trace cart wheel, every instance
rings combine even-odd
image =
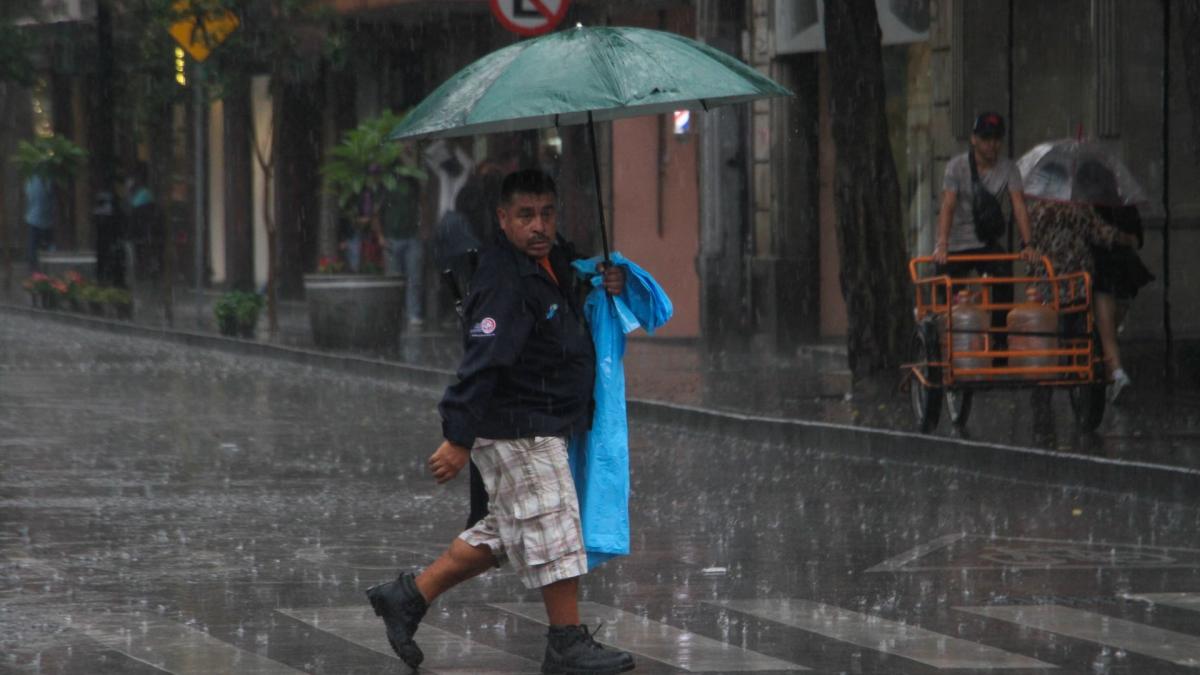
[[[944,402],[950,419],[954,426],[962,430],[966,425],[972,408],[973,392],[969,390],[959,390],[948,387],[944,392]]]
[[[1106,387],[1104,382],[1094,384],[1071,387],[1069,392],[1072,410],[1079,430],[1086,433],[1093,431],[1099,426],[1103,418],[1106,404]]]
[[[941,383],[941,367],[929,365],[940,360],[936,325],[927,321],[916,326],[910,346],[909,354],[913,363],[926,363],[916,368],[928,382]],[[942,398],[942,388],[925,386],[920,380],[914,378],[910,387],[911,401],[918,429],[923,433],[929,433],[937,427],[941,410]]]

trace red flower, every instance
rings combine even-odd
[[[324,256],[319,259],[318,266],[318,273],[337,273],[343,271],[344,267],[344,263],[338,258],[331,256]]]

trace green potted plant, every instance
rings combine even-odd
[[[68,139],[57,135],[52,135],[36,138],[31,141],[19,141],[13,161],[22,179],[34,175],[39,175],[60,186],[78,173],[87,154],[85,150]]]
[[[360,264],[360,274],[346,273],[344,262],[327,255],[322,258],[316,274],[305,275],[305,291],[311,329],[316,346],[328,349],[374,349],[394,345],[401,331],[405,281],[401,278],[380,275],[376,265]],[[419,166],[416,148],[387,139],[402,117],[388,110],[377,117],[365,121],[347,133],[340,144],[332,150],[322,169],[326,189],[336,198],[340,214],[358,228],[360,242],[371,236],[370,223],[378,214],[381,205],[380,194],[396,189],[402,178],[426,179]]]
[[[132,297],[129,291],[120,288],[110,287],[102,290],[102,297],[103,301],[112,311],[115,318],[123,320],[131,320],[133,315],[133,308]]]
[[[89,313],[95,316],[103,316],[105,303],[104,299],[105,295],[105,288],[97,285],[88,285],[81,288],[79,294],[80,301],[86,308]]]
[[[413,146],[389,140],[389,136],[395,127],[403,120],[403,116],[386,110],[378,116],[361,122],[358,127],[346,133],[344,138],[330,153],[321,170],[328,190],[336,198],[341,214],[363,230],[378,212],[380,204],[376,196],[382,192],[395,190],[401,178],[409,177],[424,181],[427,175],[420,169],[417,154]]]
[[[245,338],[253,338],[259,314],[264,303],[264,298],[256,293],[240,291],[229,291],[222,295],[217,301],[214,307],[214,314],[220,334],[232,337],[239,336]]]

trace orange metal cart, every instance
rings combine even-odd
[[[933,257],[912,258],[909,267],[916,297],[915,312],[916,327],[910,347],[910,362],[902,366],[919,430],[926,433],[937,427],[943,403],[953,424],[961,428],[967,424],[974,392],[981,389],[1025,387],[1035,391],[1035,406],[1049,407],[1049,396],[1054,387],[1067,387],[1078,427],[1091,432],[1102,420],[1105,402],[1103,361],[1094,325],[1090,276],[1083,271],[1057,275],[1049,259],[1042,257],[1047,277],[1022,276],[955,278],[942,274],[922,276],[922,270],[934,271]],[[991,327],[990,317],[996,312],[1010,313],[1030,306],[1019,301],[995,302],[993,290],[1002,284],[1016,289],[1021,286],[1041,289],[1045,311],[1053,310],[1052,328],[1035,331],[1011,330],[1006,326]],[[1017,262],[1020,256],[1014,254],[948,255],[948,262]],[[981,324],[964,320],[981,315],[990,319]],[[1042,343],[1033,348],[1027,343]]]

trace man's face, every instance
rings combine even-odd
[[[975,148],[977,155],[977,159],[989,165],[995,163],[999,156],[999,152],[1003,141],[1002,137],[980,136],[974,133],[971,138],[971,144]]]
[[[511,202],[506,205],[502,204],[497,210],[500,227],[514,247],[531,257],[539,259],[548,255],[554,243],[556,232],[556,215],[555,196],[549,193],[541,194],[533,194],[517,192],[512,195]]]

